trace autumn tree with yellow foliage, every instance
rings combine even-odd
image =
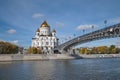
[[[41,54],[42,52],[41,48],[31,47],[29,47],[27,53],[32,54]]]
[[[110,47],[105,46],[101,46],[90,48],[81,48],[80,50],[80,54],[115,54],[120,53],[120,48],[115,47],[115,45],[111,45]]]
[[[17,45],[7,42],[0,41],[0,54],[13,54],[18,53],[18,49],[19,47]]]

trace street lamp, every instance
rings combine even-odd
[[[93,24],[92,26],[91,29],[92,27],[92,31],[93,33],[94,26]]]
[[[83,31],[83,35],[85,31],[85,30],[84,28]]]
[[[106,28],[107,20],[104,21],[105,26]]]
[[[76,34],[74,34],[74,37],[76,37]]]

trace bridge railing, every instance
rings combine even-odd
[[[120,23],[118,24],[117,24],[110,26],[107,27],[99,30],[97,30],[93,32],[88,33],[81,36],[79,36],[62,44],[57,47],[60,49],[66,49],[73,46],[87,42],[95,40],[103,39],[108,38],[120,37]]]

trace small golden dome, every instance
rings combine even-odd
[[[36,32],[40,32],[39,27],[36,31]]]
[[[54,29],[51,31],[56,33],[56,30]]]
[[[48,27],[49,28],[50,27],[46,21],[44,21],[41,25],[40,27]]]

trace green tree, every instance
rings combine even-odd
[[[8,42],[6,42],[0,41],[0,54],[14,54],[18,52],[18,46],[14,44],[12,44]]]
[[[115,53],[120,53],[120,48],[116,48],[115,52],[116,51]]]
[[[115,52],[114,48],[115,50],[115,45],[111,45],[109,48],[109,52],[110,54],[115,53]]]

